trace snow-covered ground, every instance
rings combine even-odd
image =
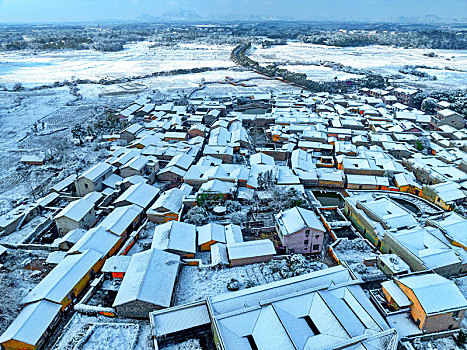
[[[153,346],[150,340],[150,328],[149,321],[127,319],[111,318],[103,316],[92,316],[81,314],[77,312],[72,317],[59,338],[51,348],[55,350],[68,349],[127,349],[140,350],[153,348]],[[95,327],[96,324],[106,324],[104,327],[102,325]]]
[[[207,267],[184,266],[181,271],[175,293],[175,304],[179,305],[203,299],[207,296],[214,296],[229,292],[226,285],[233,279],[238,281],[239,290],[276,281],[296,275],[327,268],[324,263],[312,261],[301,256],[297,255],[294,261],[289,264],[285,259],[281,260],[274,260],[267,263],[261,263],[235,267],[231,268],[215,269]]]
[[[336,76],[340,79],[349,78],[348,73],[334,71],[330,68],[313,65],[321,61],[331,61],[355,68],[362,69],[368,69],[383,75],[402,74],[398,71],[406,65],[422,65],[438,69],[419,69],[437,77],[436,81],[425,80],[409,75],[404,75],[402,82],[412,83],[429,88],[442,89],[467,88],[467,50],[435,50],[398,48],[383,46],[351,47],[344,48],[292,42],[287,45],[279,45],[264,49],[257,46],[249,56],[264,66],[274,62],[284,64],[288,70],[308,74],[310,79],[328,81]],[[435,57],[429,57],[425,55],[431,52],[435,53]],[[446,66],[460,71],[445,70]]]
[[[44,271],[36,270],[31,270],[25,269],[29,264],[45,260],[47,256],[47,252],[41,251],[25,251],[9,249],[6,255],[0,259],[0,265],[3,264],[3,266],[0,270],[0,289],[3,293],[0,293],[0,334],[4,332],[21,310],[20,302],[40,281],[51,269],[47,267]]]
[[[98,80],[104,78],[116,78],[142,75],[154,72],[178,69],[184,69],[206,67],[229,67],[234,65],[229,58],[232,46],[225,45],[199,46],[195,44],[183,44],[167,47],[151,48],[152,42],[144,41],[127,45],[123,51],[115,52],[101,52],[93,50],[77,50],[41,52],[0,52],[0,84],[4,83],[10,84],[19,82],[26,86],[49,84],[56,81],[71,80],[76,78]]]

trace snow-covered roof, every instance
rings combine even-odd
[[[86,200],[87,200],[95,204],[104,197],[103,196],[100,192],[98,192],[94,191],[87,194],[82,198]]]
[[[381,283],[381,285],[387,292],[392,298],[400,308],[409,307],[411,304],[411,302],[406,295],[394,281],[390,280],[391,281],[386,281]]]
[[[156,226],[153,237],[151,248],[154,248],[162,250],[168,250],[192,254],[196,253],[196,226],[191,224],[177,221],[169,221],[169,222]]]
[[[193,156],[183,153],[173,157],[167,165],[167,167],[175,166],[186,171],[191,165],[194,161],[195,158]]]
[[[411,289],[420,303],[427,315],[440,313],[467,308],[467,301],[454,282],[442,276],[435,273],[424,273],[422,274],[416,274],[396,279],[396,281]]]
[[[225,226],[218,224],[214,223],[211,223],[198,227],[197,226],[198,238],[198,245],[200,245],[213,241],[224,243],[226,243],[225,230]]]
[[[241,228],[239,225],[232,224],[228,224],[230,225],[225,226],[225,231],[226,241],[228,245],[232,245],[231,244],[243,242],[243,236]]]
[[[120,175],[114,174],[113,174],[109,176],[109,177],[102,181],[102,183],[103,185],[113,189],[116,189],[117,186],[116,185],[122,181],[123,181],[123,179]]]
[[[461,199],[467,197],[467,195],[460,189],[460,185],[456,183],[452,182],[445,182],[447,183],[442,183],[430,186],[444,202],[447,203]]]
[[[133,124],[124,129],[122,132],[123,133],[128,132],[126,133],[134,134],[134,135],[143,130],[144,130],[144,127],[141,125],[134,123],[136,124]]]
[[[202,184],[199,191],[201,193],[211,193],[226,194],[230,193],[234,190],[235,186],[233,183],[219,180],[217,179],[213,179],[215,180],[210,180]]]
[[[94,207],[94,202],[82,198],[81,199],[71,202],[63,209],[56,215],[55,219],[65,217],[77,222],[78,222],[83,218],[90,212],[91,212]]]
[[[386,224],[390,228],[408,227],[417,225],[418,223],[414,216],[409,212],[391,200],[386,198],[382,198],[376,200],[360,203],[363,207],[370,211],[380,219],[379,221]]]
[[[100,162],[95,165],[87,170],[78,177],[78,179],[83,178],[85,178],[93,182],[102,177],[109,172],[110,172],[114,171],[111,165],[105,162]]]
[[[144,210],[140,206],[134,205],[128,205],[130,206],[117,207],[98,225],[117,235],[122,235],[123,233],[142,212]]]
[[[77,175],[76,174],[72,174],[58,183],[51,187],[51,191],[60,192],[62,191],[72,184],[77,177]]]
[[[29,304],[44,299],[60,304],[64,298],[90,270],[103,256],[99,253],[92,250],[88,250],[80,254],[69,255],[61,262],[21,301],[21,304]]]
[[[398,230],[394,232],[388,231],[397,241],[423,262],[427,269],[434,269],[446,266],[459,264],[462,260],[455,251],[452,246],[443,241],[443,235],[438,229],[428,226],[426,227],[416,226],[410,229]]]
[[[276,254],[273,242],[268,239],[263,239],[261,240],[257,240],[228,244],[227,247],[228,255],[230,260],[244,259],[249,258],[263,256],[267,256]]]
[[[285,211],[281,211],[280,213],[276,215],[276,220],[278,224],[283,235],[288,235],[293,234],[305,228],[309,228],[320,231],[325,232],[325,228],[316,215],[313,211],[298,207],[294,207]]]
[[[389,182],[388,178],[379,176],[365,175],[360,175],[348,174],[346,175],[347,179],[347,182],[350,184],[369,185],[380,186],[389,186]]]
[[[43,336],[46,331],[52,322],[61,310],[61,305],[46,300],[42,300],[26,306],[0,337],[0,344],[10,340],[14,340],[35,346]]]
[[[154,325],[153,334],[156,337],[160,337],[195,328],[201,326],[210,324],[211,321],[205,300],[174,307],[169,309],[159,310],[150,313],[151,324]]]
[[[466,247],[467,247],[467,220],[458,214],[452,212],[447,214],[446,214],[441,218],[431,220],[435,225],[454,241],[459,243]]]
[[[174,288],[180,265],[180,257],[174,254],[155,249],[151,249],[133,255],[129,264],[118,292],[113,304],[114,307],[129,303],[136,301],[140,301],[163,307],[169,307],[171,303]]]
[[[120,239],[120,237],[108,231],[104,227],[99,226],[88,230],[86,234],[69,250],[69,253],[75,253],[79,252],[81,253],[89,249],[91,249],[105,256],[109,254],[110,250],[117,244]]]
[[[163,193],[162,194],[151,207],[149,211],[156,211],[159,209],[164,209],[175,213],[179,212],[181,208],[183,203],[182,204],[183,199],[187,196],[187,193],[177,188],[173,188]]]
[[[126,163],[121,167],[122,169],[126,168],[133,169],[139,171],[140,171],[145,167],[149,160],[148,158],[142,155],[140,155],[138,156],[133,158]]]
[[[214,311],[214,324],[219,336],[219,340],[225,348],[252,348],[251,341],[260,349],[329,349],[333,348],[393,350],[397,348],[397,332],[390,329],[363,291],[360,286],[349,283],[343,274],[340,287],[330,287],[332,278],[337,269],[333,268],[302,276],[301,282],[291,281],[297,277],[285,280],[285,283],[290,282],[290,286],[278,286],[277,282],[262,286],[261,292],[254,291],[257,287],[213,298],[211,304]],[[222,304],[237,302],[235,312],[227,313]],[[223,314],[218,314],[221,309]],[[298,290],[298,286],[304,287]]]
[[[49,205],[54,201],[60,197],[60,194],[56,192],[52,192],[47,195],[37,200],[36,203],[40,206],[45,207]]]
[[[115,205],[126,202],[140,206],[141,208],[145,208],[155,199],[157,195],[160,191],[160,189],[148,184],[144,183],[139,183],[129,187],[126,191],[115,200]]]
[[[131,260],[131,256],[121,255],[116,255],[118,256],[113,256],[107,259],[104,264],[102,268],[102,272],[107,273],[117,272],[120,273],[124,273],[127,271],[129,264]]]
[[[214,266],[221,265],[228,266],[229,262],[227,250],[227,245],[223,243],[216,243],[211,246],[211,265]]]
[[[274,159],[273,157],[266,154],[259,152],[261,153],[257,153],[250,156],[250,163],[251,165],[255,164],[259,164],[274,165],[275,163]]]

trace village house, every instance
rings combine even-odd
[[[431,272],[413,274],[397,277],[392,281],[386,283],[383,287],[383,291],[389,303],[396,304],[398,308],[402,307],[406,305],[410,305],[410,313],[415,323],[420,330],[427,333],[440,332],[459,328],[463,318],[467,309],[467,301],[457,287],[454,282],[435,273]],[[403,305],[397,305],[398,300],[402,300]],[[405,297],[397,297],[402,293]]]
[[[163,224],[156,226],[154,232],[151,247],[169,252],[188,258],[192,258],[197,250],[197,237],[196,226],[191,224],[172,220]]]
[[[99,191],[103,190],[103,181],[109,177],[113,172],[113,167],[109,164],[105,162],[102,162],[95,165],[77,177],[75,183],[77,195],[82,197],[88,193],[95,191]]]
[[[428,227],[416,226],[411,228],[387,230],[384,235],[383,241],[384,251],[390,253],[395,253],[406,263],[410,266],[411,271],[417,271],[432,270],[444,276],[449,276],[458,274],[467,270],[467,262],[461,258],[467,256],[461,249],[457,249],[447,242],[440,230],[434,227]]]
[[[114,201],[114,205],[117,207],[125,206],[134,204],[146,210],[154,203],[160,190],[160,189],[148,184],[144,183],[139,183],[129,187],[127,190]]]
[[[42,165],[44,164],[45,158],[43,155],[25,155],[21,157],[20,161],[22,164],[31,165]]]
[[[132,124],[123,130],[120,134],[120,140],[124,141],[125,144],[129,144],[135,140],[138,134],[142,132],[145,128],[141,125],[137,124]]]
[[[301,254],[320,253],[322,249],[323,241],[325,232],[325,228],[313,211],[298,207],[296,207],[283,211],[276,215],[276,230],[283,246],[286,248],[288,253],[297,253]]]
[[[55,220],[59,234],[62,236],[68,233],[68,232],[79,228],[84,229],[88,229],[94,225],[97,220],[93,202],[83,198],[78,200],[71,202],[55,216]]]
[[[84,253],[87,250],[93,250],[99,253],[106,259],[111,256],[115,254],[120,247],[123,242],[122,236],[118,236],[108,231],[104,228],[100,226],[89,230],[68,252],[68,254]]]
[[[117,207],[107,216],[99,223],[99,226],[103,227],[107,230],[118,236],[122,236],[124,240],[140,223],[143,215],[143,208],[137,205],[129,205],[127,206]]]
[[[57,248],[60,250],[64,251],[68,251],[72,246],[82,238],[87,231],[87,230],[78,228],[70,231],[62,237],[56,238],[52,244],[52,247]]]
[[[462,129],[466,126],[462,115],[453,111],[449,109],[443,109],[438,111],[437,111],[436,115],[432,117],[431,121],[430,126],[433,130],[438,130],[439,127],[443,125],[448,125],[457,129]]]
[[[101,270],[105,274],[110,277],[114,279],[123,279],[124,276],[127,270],[132,257],[133,256],[121,255],[117,255],[111,257],[106,260]]]
[[[99,271],[103,264],[102,255],[94,250],[88,250],[80,254],[73,254],[68,256],[63,260],[24,297],[21,301],[21,305],[28,305],[42,300],[46,300],[61,305],[62,310],[67,309],[76,299],[86,287],[90,279],[94,277]]]
[[[174,188],[164,192],[155,202],[150,208],[147,212],[147,216],[149,220],[158,223],[163,223],[167,222],[171,220],[178,220],[183,206],[183,200],[191,191],[191,186],[187,186],[185,190]]]
[[[226,243],[225,226],[218,224],[214,223],[210,223],[199,227],[197,227],[198,245],[201,251],[209,251],[212,245],[216,243]]]
[[[456,205],[461,203],[467,201],[467,196],[466,192],[462,190],[460,185],[456,183],[452,182],[446,182],[433,185],[426,186],[428,185],[423,186],[422,196],[426,199],[444,209],[445,210],[449,211],[453,210]]]
[[[0,344],[3,350],[32,349],[40,349],[43,345],[47,338],[53,331],[61,316],[61,305],[47,300],[40,300],[26,306],[0,337]]]
[[[255,240],[243,242],[229,243],[227,245],[227,252],[231,267],[239,266],[244,265],[256,263],[267,262],[271,260],[276,253],[273,242],[268,239],[262,239],[260,240]]]
[[[118,315],[123,317],[138,318],[148,318],[150,312],[158,309],[171,307],[172,297],[180,267],[180,256],[155,249],[149,249],[132,256],[116,297],[112,306],[116,309]]]
[[[144,175],[148,172],[147,169],[147,165],[149,161],[148,157],[143,156],[139,156],[135,157],[120,167],[120,173],[123,178],[130,177],[136,175]]]

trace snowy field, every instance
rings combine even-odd
[[[330,68],[313,65],[323,61],[331,61],[355,68],[368,69],[383,75],[402,74],[398,71],[406,65],[423,65],[434,69],[419,69],[429,74],[437,77],[437,81],[421,80],[415,76],[404,75],[403,82],[412,83],[430,88],[440,89],[467,88],[467,50],[443,50],[409,49],[380,46],[357,47],[342,48],[293,42],[286,45],[280,45],[264,49],[257,46],[249,56],[263,65],[275,62],[281,63],[289,70],[309,75],[309,78],[315,80],[330,81],[336,76],[340,79],[349,78],[348,73],[334,71]],[[436,57],[428,57],[423,54],[435,53]],[[446,66],[460,71],[445,70]]]
[[[300,255],[295,255],[293,259],[289,263],[286,259],[279,260],[275,260],[265,263],[252,264],[230,268],[215,269],[207,267],[185,266],[181,270],[175,292],[175,305],[179,305],[192,302],[203,299],[207,296],[215,296],[221,294],[228,293],[227,284],[233,279],[239,282],[237,284],[239,290],[280,280],[302,274],[327,268],[325,264],[307,259]]]
[[[174,47],[163,47],[151,48],[152,42],[144,41],[127,45],[123,51],[113,53],[90,50],[75,50],[52,52],[0,52],[0,84],[8,84],[20,82],[25,86],[32,86],[52,83],[56,81],[71,80],[75,78],[98,80],[102,78],[115,78],[135,76],[161,71],[206,67],[229,67],[234,65],[230,58],[231,46],[201,46],[194,44],[181,44]]]
[[[75,313],[65,328],[60,337],[51,348],[52,350],[73,349],[79,350],[102,349],[110,350],[127,349],[140,350],[153,348],[150,338],[150,328],[149,321],[143,321],[128,319],[110,318],[103,316],[91,316]]]

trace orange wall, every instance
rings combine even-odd
[[[412,303],[411,310],[411,314],[414,320],[420,320],[420,324],[419,327],[422,331],[423,330],[426,318],[426,314],[412,290],[404,285],[398,281],[396,281],[396,282]]]

